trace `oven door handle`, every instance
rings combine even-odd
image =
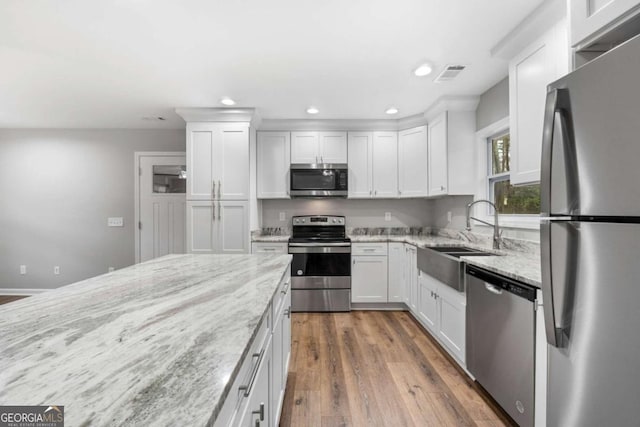
[[[289,254],[319,253],[344,253],[348,254],[351,253],[351,246],[328,246],[324,245],[320,246],[295,246],[289,245]]]
[[[352,245],[349,243],[341,242],[337,242],[335,243],[289,243],[289,247],[349,247]]]

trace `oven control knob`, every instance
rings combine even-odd
[[[335,219],[333,219],[333,223],[336,223],[338,221]]]
[[[297,275],[301,276],[302,274],[303,276],[303,271],[301,270],[297,270]]]

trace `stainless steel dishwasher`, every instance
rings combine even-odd
[[[535,288],[471,266],[467,266],[466,273],[467,282],[466,351],[467,368],[480,384],[521,427],[529,427],[534,425],[535,330],[535,306],[536,292]]]

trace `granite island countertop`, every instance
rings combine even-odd
[[[291,255],[170,255],[0,306],[0,405],[64,405],[66,425],[205,425],[213,423],[236,376],[243,358],[251,345],[279,283],[291,260]]]

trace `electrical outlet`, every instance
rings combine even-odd
[[[453,212],[449,211],[447,213],[447,221],[450,223],[452,220],[452,213]]]
[[[58,266],[54,266],[54,275],[59,275],[60,273],[60,267]]]
[[[113,272],[114,271],[114,267],[108,267],[108,272]]]
[[[391,212],[385,212],[385,216],[384,217],[385,221],[391,221]]]
[[[122,227],[124,226],[122,217],[109,217],[108,220],[108,227]]]
[[[20,265],[20,273],[21,275],[25,275],[27,273],[26,266],[27,265]]]
[[[279,212],[279,220],[282,221],[286,221],[286,216],[285,212]]]

